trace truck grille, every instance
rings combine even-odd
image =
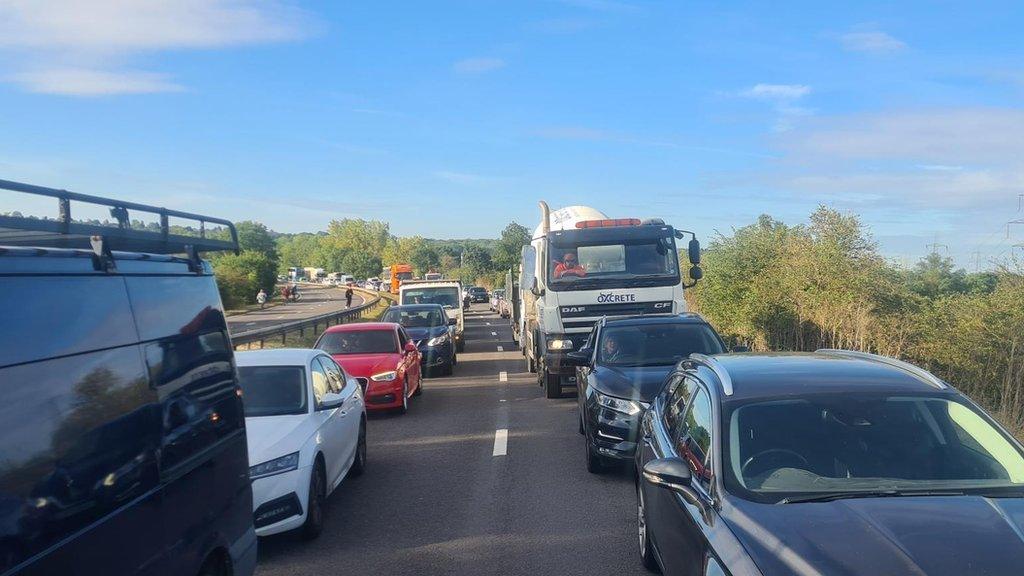
[[[563,320],[563,328],[568,331],[590,330],[601,317],[616,317],[672,313],[674,303],[667,301],[574,305],[563,306],[559,308],[560,316]]]

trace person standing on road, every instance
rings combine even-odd
[[[267,294],[265,290],[261,288],[256,296],[256,300],[260,305],[261,309],[263,309],[267,300]]]
[[[345,292],[346,308],[350,308],[352,303],[353,295],[353,289],[351,284],[348,284]]]

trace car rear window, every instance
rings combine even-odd
[[[345,331],[325,333],[317,344],[317,348],[331,354],[367,354],[398,353],[397,340],[393,330],[367,330],[365,331]]]
[[[305,414],[307,410],[307,393],[305,381],[305,368],[301,366],[246,366],[238,368],[240,386],[243,390],[245,413],[246,417],[254,417],[296,414]]]

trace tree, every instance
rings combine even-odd
[[[504,270],[515,266],[520,261],[522,246],[530,243],[530,231],[525,227],[513,221],[507,225],[501,233],[501,237],[494,251],[493,262],[497,270]]]
[[[952,258],[942,256],[936,252],[932,252],[918,262],[909,274],[909,285],[913,291],[923,296],[931,298],[958,293],[964,293],[968,291],[965,271],[961,269],[955,269]]]
[[[216,278],[224,306],[229,309],[238,308],[255,301],[255,297],[261,288],[272,293],[276,281],[277,265],[264,253],[252,250],[246,250],[237,255],[233,254],[225,254],[212,261]]]
[[[365,252],[351,252],[344,257],[341,266],[345,272],[361,279],[379,276],[382,270],[382,264],[380,258]]]

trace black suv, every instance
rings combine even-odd
[[[899,360],[849,351],[821,350],[812,354],[694,356],[678,365],[641,421],[642,444],[636,455],[639,541],[642,563],[671,575],[711,574],[756,575],[917,575],[1019,574],[1024,563],[1024,457],[1021,445],[969,399],[932,374]]]
[[[53,199],[55,218],[0,217],[0,449],[0,574],[218,574],[240,576],[252,574],[257,560],[243,406],[235,371],[233,351],[211,265],[198,257],[199,250],[237,250],[235,228],[228,221],[0,180],[0,189]],[[109,208],[116,221],[112,226],[90,224],[71,218],[81,206]],[[128,211],[159,217],[159,230],[136,228]],[[168,224],[169,218],[195,221],[196,237],[178,235]],[[231,240],[201,237],[211,224]]]
[[[485,287],[472,286],[468,289],[467,296],[472,303],[489,303],[489,294]]]
[[[699,315],[688,313],[683,315],[634,317],[598,321],[583,349],[567,354],[569,363],[576,365],[579,430],[584,436],[587,468],[591,473],[600,473],[612,465],[630,461],[634,458],[640,415],[660,389],[667,375],[679,361],[693,353],[716,354],[726,351],[725,344],[712,327]]]

